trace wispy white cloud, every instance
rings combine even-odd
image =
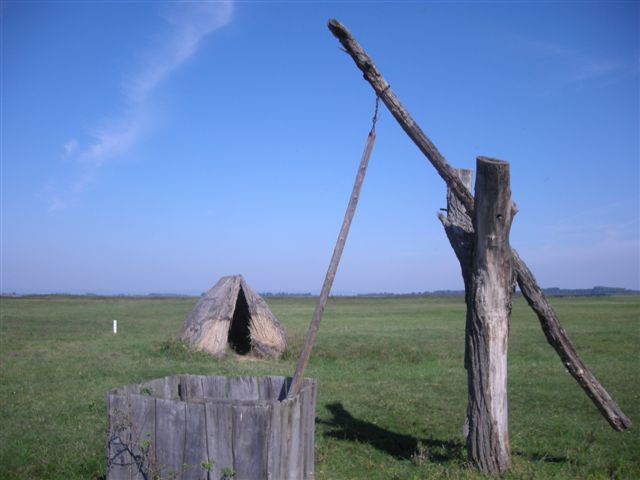
[[[51,212],[65,208],[67,206],[65,202],[61,200],[58,196],[54,195],[49,199],[49,203],[47,209],[50,213]]]
[[[73,138],[63,145],[63,154],[65,158],[67,158],[74,154],[78,148],[78,144],[77,139]]]
[[[629,74],[638,70],[638,65],[620,56],[601,56],[597,52],[571,47],[550,41],[516,36],[517,46],[527,52],[530,58],[537,58],[548,66],[545,77],[547,87],[542,94],[546,95],[568,87],[581,87],[590,82],[601,81],[611,82],[625,77]]]
[[[59,210],[72,204],[71,197],[75,197],[97,178],[99,169],[106,163],[121,155],[132,148],[148,130],[150,125],[145,116],[152,96],[157,87],[196,53],[203,40],[211,33],[228,24],[232,19],[233,7],[231,0],[188,3],[172,3],[161,7],[160,15],[166,22],[165,35],[143,55],[143,59],[138,70],[127,76],[123,84],[123,106],[127,112],[108,122],[93,133],[93,140],[83,147],[76,138],[71,138],[62,147],[63,158],[76,160],[80,171],[76,178],[65,192],[52,193],[49,202],[49,211]]]
[[[201,41],[207,35],[229,23],[232,15],[232,4],[229,0],[220,2],[205,2],[190,4],[185,9],[184,4],[180,5],[173,4],[162,10],[161,15],[167,22],[171,30],[170,39],[161,49],[161,54],[154,52],[146,57],[144,69],[131,77],[125,84],[128,98],[133,104],[144,102],[151,92],[168,76],[196,52]]]
[[[533,242],[529,242],[522,250],[523,255],[538,274],[543,285],[554,286],[588,287],[596,285],[621,286],[632,288],[640,288],[640,220],[636,207],[629,207],[638,199],[629,199],[599,206],[574,213],[554,222],[542,226],[538,229],[545,233]]]
[[[587,81],[593,79],[605,77],[621,71],[624,67],[624,63],[616,59],[581,59],[577,60],[572,73],[568,76],[567,81],[570,83]]]

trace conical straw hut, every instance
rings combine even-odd
[[[252,354],[265,358],[278,358],[286,349],[286,332],[262,298],[250,288],[241,275],[223,276],[206,294],[201,297],[186,318],[182,326],[180,338],[194,349],[220,356],[224,354],[227,346],[240,355]]]

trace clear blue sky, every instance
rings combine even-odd
[[[2,1],[1,182],[1,288],[2,292],[200,293],[225,274],[242,273],[258,291],[318,292],[335,242],[372,115],[374,93],[325,26],[329,17],[341,20],[365,48],[408,110],[453,166],[473,168],[478,154],[511,162],[512,192],[519,209],[510,239],[544,287],[588,287],[600,285],[640,288],[639,2],[211,2],[207,3]],[[334,286],[334,293],[462,289],[459,267],[436,216],[445,203],[445,185],[385,109],[378,123],[378,136],[360,202]]]

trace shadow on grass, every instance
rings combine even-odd
[[[392,456],[397,459],[403,460],[410,459],[414,461],[426,455],[431,462],[446,463],[452,462],[463,463],[466,457],[464,444],[460,441],[436,439],[431,437],[419,438],[409,435],[396,433],[378,426],[372,423],[355,418],[345,409],[341,403],[330,403],[325,406],[331,413],[333,418],[328,421],[317,418],[317,423],[326,425],[332,429],[323,435],[341,440],[356,441],[369,444],[375,448]]]
[[[534,462],[557,463],[562,463],[569,462],[568,458],[564,456],[558,456],[548,455],[540,453],[526,453],[519,451],[512,451],[512,455],[524,458]]]
[[[334,418],[328,420],[316,419],[317,423],[325,425],[332,428],[323,435],[336,439],[366,443],[381,451],[386,453],[399,460],[410,460],[415,463],[427,460],[431,462],[442,463],[466,463],[466,447],[464,441],[437,439],[432,437],[420,438],[404,434],[396,433],[378,426],[370,422],[357,419],[346,410],[340,402],[325,405]],[[514,450],[513,455],[528,459],[533,462],[562,463],[569,461],[566,457],[548,455],[537,453],[526,453]]]

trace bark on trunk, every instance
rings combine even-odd
[[[477,162],[477,168],[474,227],[475,233],[470,290],[470,307],[467,312],[466,351],[468,359],[468,409],[469,431],[467,439],[468,458],[482,470],[491,473],[504,472],[511,463],[508,433],[507,372],[507,351],[511,300],[515,284],[515,275],[512,266],[509,242],[509,234],[515,207],[511,201],[508,163],[480,157]]]
[[[465,301],[468,313],[472,308],[470,293],[474,242],[474,231],[472,223],[466,212],[450,187],[447,191],[447,216],[439,214],[439,218],[455,254],[459,261],[465,289]],[[456,169],[457,174],[467,189],[471,192],[472,184],[472,171],[465,169]],[[462,430],[466,440],[469,433],[469,421],[467,412]],[[465,341],[464,367],[469,370],[469,357],[467,349],[467,342]],[[466,324],[466,332],[470,330],[470,326]],[[468,321],[470,316],[466,315]]]

